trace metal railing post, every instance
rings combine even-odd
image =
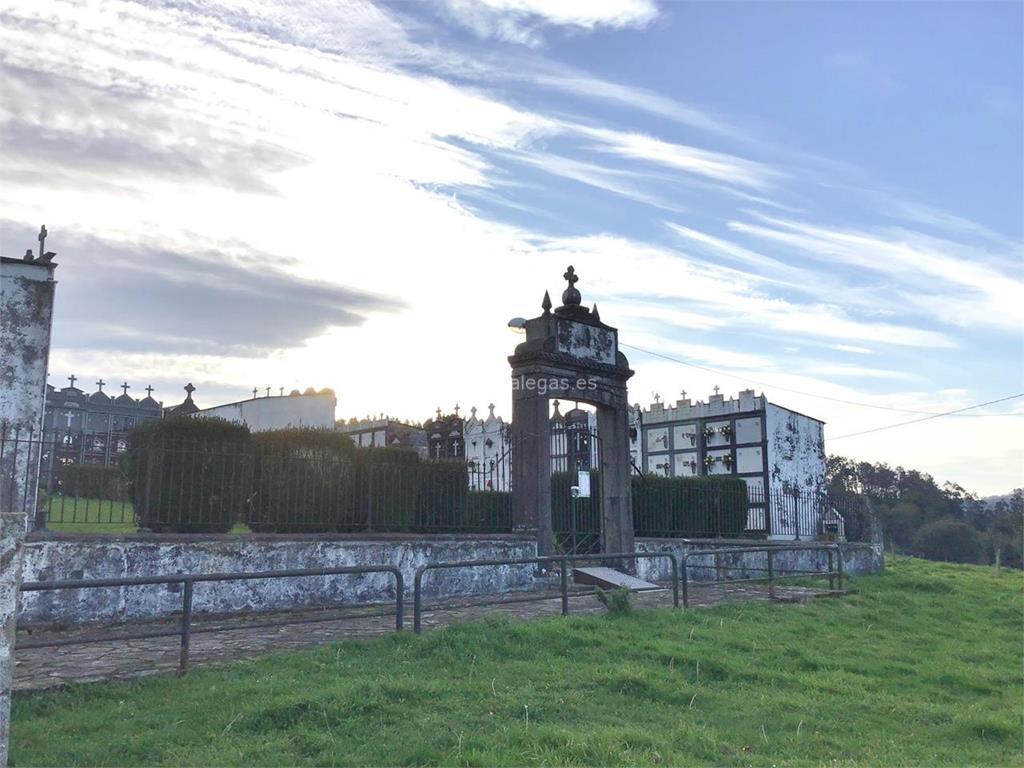
[[[421,634],[422,594],[421,596],[422,580],[423,574],[427,566],[421,566],[416,572],[414,578],[414,633]]]
[[[768,588],[770,600],[775,598],[774,590],[774,562],[773,551],[770,547],[767,551],[767,568]]]
[[[681,566],[682,598],[684,609],[689,607],[689,596],[688,573],[688,559],[689,553],[684,552],[682,558]]]
[[[838,590],[843,590],[844,572],[844,560],[842,548],[836,545],[837,567]]]
[[[404,579],[400,570],[396,567],[391,571],[395,577],[396,585],[396,618],[395,625],[396,631],[402,631],[404,622]]]
[[[561,599],[561,610],[563,617],[569,614],[568,576],[568,561],[563,558],[560,565],[561,572],[560,577]]]
[[[183,604],[178,676],[183,676],[187,673],[189,666],[189,658],[191,627],[193,596],[193,580],[185,579],[183,583]]]

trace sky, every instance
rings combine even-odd
[[[361,0],[106,2],[17,2],[0,4],[0,149],[0,253],[20,256],[44,222],[59,265],[50,383],[126,381],[171,405],[191,380],[201,407],[244,398],[255,388],[335,388],[340,418],[382,413],[419,422],[456,404],[510,416],[510,317],[538,315],[545,289],[558,298],[566,265],[575,265],[583,299],[616,328],[634,371],[629,399],[640,404],[754,388],[773,402],[824,420],[827,452],[918,469],[985,495],[1024,484],[1024,398],[865,436],[850,434],[1024,392],[1024,156],[1024,5],[1018,2],[659,3],[654,0],[438,0],[375,4]]]

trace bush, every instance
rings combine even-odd
[[[442,460],[426,462],[422,466],[423,471],[418,502],[416,527],[420,529],[460,529],[467,519],[468,501],[468,470],[466,464],[460,461],[451,461]]]
[[[264,432],[254,435],[253,488],[247,504],[246,521],[253,531],[282,533],[335,531],[357,524],[355,446],[346,435],[335,431],[300,428]]]
[[[467,512],[463,524],[464,530],[476,532],[486,532],[495,531],[506,532],[511,530],[512,503],[510,492],[490,490],[469,490],[467,498]]]
[[[121,467],[129,481],[129,493],[139,527],[157,532],[226,532],[241,518],[252,481],[252,459],[250,434],[247,427],[218,419],[193,418],[182,416],[142,423],[132,431],[128,450],[122,458]]]
[[[118,467],[95,464],[70,464],[60,467],[58,475],[59,492],[65,496],[116,501],[126,500],[127,496],[127,482],[123,473]]]
[[[595,589],[596,598],[602,603],[609,613],[623,615],[631,613],[633,609],[630,590],[621,587],[607,591],[599,587]]]
[[[921,526],[914,537],[912,545],[914,552],[928,559],[965,563],[980,563],[984,549],[981,535],[971,525],[953,518],[944,518]]]
[[[749,502],[746,483],[740,478],[707,476],[687,478],[649,475],[639,476],[633,475],[632,480],[633,514],[635,534],[641,536],[679,538],[692,537],[734,537],[743,535],[747,525]]]
[[[410,531],[416,525],[417,513],[423,479],[426,471],[415,449],[404,447],[375,447],[358,450],[356,454],[357,478],[356,513],[362,526],[368,526],[375,530]]]

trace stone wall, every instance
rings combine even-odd
[[[717,565],[722,578],[734,579],[764,577],[768,556],[763,550],[729,554],[693,556],[688,561],[690,581],[713,581],[716,571],[711,567]],[[636,552],[673,552],[681,564],[683,552],[713,549],[726,549],[738,547],[764,547],[767,542],[750,540],[737,541],[723,540],[688,540],[647,538],[637,540]],[[773,571],[781,576],[803,570],[825,570],[828,564],[828,555],[824,550],[792,547],[782,542],[771,542],[775,551],[773,555]],[[884,557],[880,545],[846,542],[841,544],[844,573],[854,575],[876,572],[884,570]],[[644,559],[637,561],[638,577],[652,581],[671,579],[671,567],[667,559]]]
[[[366,565],[394,565],[400,568],[406,581],[405,600],[411,602],[415,570],[424,563],[480,559],[507,559],[535,557],[536,547],[533,539],[511,536],[351,536],[169,535],[49,534],[25,544],[24,581],[103,578],[188,573],[238,572]],[[394,579],[391,573],[196,583],[193,602],[196,612],[266,611],[318,605],[329,602],[361,603],[394,600]],[[152,585],[148,586],[33,592],[21,594],[19,625],[64,624],[142,620],[169,616],[181,609],[180,585]],[[530,589],[533,585],[534,565],[447,570],[424,576],[424,599]]]

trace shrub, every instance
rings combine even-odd
[[[484,490],[469,490],[467,497],[467,511],[463,524],[464,530],[481,532],[500,531],[511,531],[511,493],[506,491]]]
[[[415,449],[404,447],[374,447],[359,450],[356,454],[357,472],[356,514],[361,525],[371,527],[375,530],[408,531],[415,526],[420,495],[425,469]]]
[[[334,431],[299,428],[264,432],[254,435],[253,489],[247,504],[246,519],[250,529],[259,532],[323,532],[340,530],[357,523],[355,447],[346,435]]]
[[[953,518],[944,518],[921,526],[914,537],[912,547],[915,552],[928,559],[967,563],[977,563],[981,561],[983,552],[983,543],[981,535],[971,525]]]
[[[146,422],[135,428],[131,434],[128,450],[122,458],[121,467],[129,481],[129,492],[139,527],[157,532],[226,532],[241,518],[251,483],[252,460],[250,435],[247,427],[218,419],[193,418],[184,416]]]
[[[420,529],[457,529],[462,527],[467,518],[468,496],[468,469],[464,462],[440,460],[427,462],[422,465],[423,472],[418,501],[416,527]]]
[[[636,535],[660,537],[742,536],[746,528],[749,506],[746,482],[740,478],[707,476],[689,478],[633,475],[632,480],[633,516]]]
[[[58,475],[59,492],[66,496],[117,501],[125,500],[127,496],[127,482],[123,473],[118,467],[95,464],[70,464],[60,467]]]
[[[605,607],[609,613],[621,615],[632,613],[633,608],[630,591],[625,588],[618,588],[608,591],[598,587],[595,590],[596,597]]]

